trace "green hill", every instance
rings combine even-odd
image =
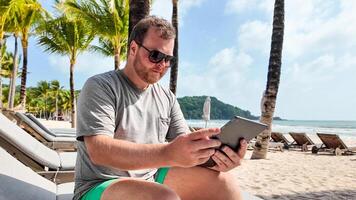
[[[253,115],[247,110],[243,110],[237,107],[224,103],[220,101],[215,97],[210,97],[211,99],[211,114],[210,119],[230,119],[234,116],[236,115],[250,119],[254,119],[254,120],[258,119],[258,117]],[[186,97],[178,98],[178,101],[180,105],[185,118],[188,119],[202,119],[203,109],[204,102],[207,96],[194,96],[192,97]]]

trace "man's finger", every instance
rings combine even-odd
[[[220,161],[224,163],[226,167],[230,167],[234,165],[233,161],[227,156],[223,153],[219,151],[216,151],[213,157],[215,157],[219,159]]]
[[[213,156],[212,157],[212,158],[217,165],[218,168],[222,169],[226,169],[227,167],[227,166],[223,160],[215,155]]]
[[[247,151],[247,148],[248,144],[246,140],[244,139],[240,141],[240,147],[237,153],[241,160],[242,159],[243,159]]]
[[[201,150],[197,152],[197,157],[200,158],[210,158],[213,154],[214,156],[215,150],[216,149],[203,149],[205,150]]]
[[[234,164],[239,164],[240,162],[239,163],[240,158],[237,153],[232,150],[232,149],[227,146],[224,146],[221,150],[227,155]]]
[[[192,147],[194,151],[198,151],[203,149],[214,148],[218,147],[222,144],[221,143],[219,140],[215,139],[200,139],[202,140],[198,140],[191,142],[193,143]]]
[[[208,128],[206,129],[201,129],[197,131],[190,133],[189,137],[193,140],[206,139],[206,137],[210,137],[216,135],[220,133],[220,129],[218,128]]]

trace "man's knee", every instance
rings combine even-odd
[[[121,181],[109,186],[103,193],[101,200],[106,200],[117,199],[117,197],[121,197],[122,199],[153,200],[180,200],[179,196],[171,189],[166,186],[153,183],[138,181]]]
[[[235,181],[230,174],[231,173],[220,173],[217,177],[215,182],[217,185],[218,186],[223,187],[227,187],[232,184],[236,182]]]
[[[152,199],[165,200],[180,200],[180,197],[172,190],[168,188],[164,188],[166,189],[163,189],[157,193],[156,193],[154,198]]]
[[[220,188],[221,191],[225,191],[226,196],[227,195],[224,199],[238,199],[237,196],[240,196],[240,188],[238,182],[236,178],[234,178],[233,174],[229,173],[220,173],[217,179],[216,186],[216,187]],[[233,197],[235,198],[230,198]]]

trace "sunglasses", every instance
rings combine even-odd
[[[157,50],[150,50],[146,47],[144,46],[140,43],[135,41],[140,47],[142,47],[149,52],[149,56],[148,57],[150,61],[150,62],[155,63],[160,63],[164,58],[165,63],[169,64],[169,66],[173,65],[175,62],[175,57],[173,56],[167,55]]]

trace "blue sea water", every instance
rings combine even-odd
[[[356,139],[356,121],[331,121],[297,120],[274,120],[273,122],[272,129],[273,131],[285,133],[292,132],[305,132],[308,134],[314,134],[318,132],[329,133],[333,133],[338,134],[344,137]],[[228,120],[211,120],[207,122],[207,127],[220,127],[224,125]],[[189,126],[196,127],[205,127],[205,121],[201,120],[187,120]]]

